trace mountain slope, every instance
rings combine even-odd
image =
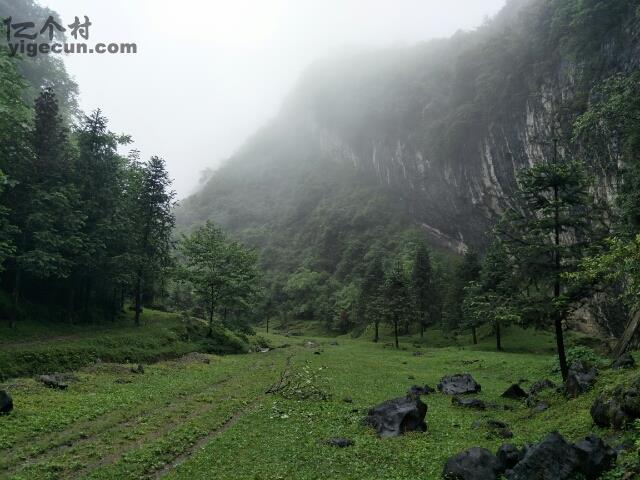
[[[419,228],[431,243],[458,252],[469,246],[483,248],[487,242],[485,234],[508,203],[518,170],[548,157],[554,130],[560,139],[561,155],[581,155],[580,147],[570,142],[572,122],[587,108],[592,88],[611,75],[636,70],[640,61],[638,0],[511,0],[500,14],[477,30],[411,47],[365,52],[321,61],[311,66],[287,100],[277,118],[256,135],[218,171],[202,190],[183,202],[179,212],[179,222],[186,226],[212,218],[267,253],[266,266],[291,271],[309,260],[318,269],[334,273],[355,242],[367,245],[373,237],[384,241],[403,229]],[[610,197],[616,189],[617,157],[597,161],[585,158],[598,178],[600,195]]]

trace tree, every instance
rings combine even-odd
[[[386,277],[384,287],[385,315],[386,319],[394,326],[395,347],[399,349],[399,340],[398,335],[399,327],[403,321],[407,321],[410,312],[411,298],[405,273],[401,263],[397,261]]]
[[[463,305],[465,324],[472,328],[475,345],[477,341],[475,330],[481,325],[488,323],[492,326],[496,339],[496,351],[502,351],[501,335],[502,327],[521,319],[516,301],[518,288],[514,283],[512,266],[507,252],[499,242],[494,242],[484,259],[478,281],[470,282],[466,289]]]
[[[349,283],[341,288],[336,295],[334,328],[342,334],[346,333],[352,328],[356,314],[358,300],[360,293],[357,285],[353,283]]]
[[[421,337],[424,337],[424,332],[426,327],[433,322],[432,316],[434,311],[435,299],[435,291],[429,251],[424,242],[420,241],[417,247],[411,273],[410,287],[416,314],[420,328]]]
[[[204,304],[208,317],[210,335],[213,330],[213,323],[214,315],[218,308],[247,304],[254,296],[257,290],[258,282],[257,256],[253,251],[248,250],[239,243],[229,240],[223,231],[209,221],[188,235],[183,237],[178,247],[179,251],[182,256],[181,275],[192,284],[196,294]]]
[[[124,279],[128,277],[128,265],[126,255],[131,245],[131,211],[125,194],[132,185],[127,185],[128,161],[117,153],[119,145],[125,145],[130,142],[130,137],[118,136],[109,131],[107,127],[107,119],[96,109],[90,116],[84,116],[81,124],[75,133],[78,150],[77,176],[83,208],[86,218],[83,233],[86,238],[85,246],[77,259],[75,286],[80,289],[82,305],[82,316],[85,321],[89,320],[91,309],[101,305],[112,316],[117,310],[116,305],[120,303],[116,300],[118,289],[122,290]]]
[[[565,380],[568,370],[565,352],[563,328],[562,324],[570,304],[575,298],[574,293],[565,287],[564,275],[576,270],[578,261],[585,254],[587,247],[601,237],[602,232],[598,233],[595,211],[597,203],[588,191],[592,181],[586,174],[583,164],[578,161],[559,161],[557,157],[557,140],[554,140],[552,158],[523,171],[520,175],[515,207],[506,213],[496,232],[512,258],[516,259],[521,278],[529,284],[537,296],[540,316],[548,316],[555,327],[557,350],[562,375]]]
[[[461,262],[455,269],[448,289],[446,295],[445,304],[444,319],[446,326],[449,330],[454,330],[464,323],[464,313],[462,307],[465,294],[465,289],[471,281],[476,281],[480,273],[480,263],[478,255],[474,250],[470,249],[464,255]],[[478,342],[474,326],[472,332],[474,340],[474,344]]]
[[[78,255],[85,246],[85,238],[82,232],[85,219],[78,190],[73,181],[74,161],[65,124],[58,111],[58,104],[52,90],[47,88],[42,91],[35,104],[35,123],[32,138],[34,155],[25,157],[12,169],[15,185],[11,193],[16,205],[12,211],[12,222],[19,230],[13,262],[13,324],[18,307],[24,275],[32,278],[49,280],[66,279],[71,275]]]
[[[175,218],[173,212],[175,192],[171,190],[171,180],[166,169],[164,160],[154,156],[148,162],[141,166],[136,163],[132,165],[131,201],[128,206],[132,220],[130,224],[131,247],[128,254],[133,280],[135,323],[137,327],[140,323],[143,292],[151,286],[169,265],[171,260],[171,238],[173,229],[175,225]]]
[[[367,266],[360,291],[358,304],[361,317],[363,317],[365,322],[374,324],[374,342],[379,342],[379,327],[380,323],[384,318],[384,289],[385,275],[380,256],[376,253]]]

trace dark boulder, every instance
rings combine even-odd
[[[10,413],[13,409],[13,402],[12,398],[9,393],[3,390],[0,390],[0,414],[6,414]]]
[[[517,449],[514,445],[508,444],[503,444],[497,451],[496,456],[501,467],[501,471],[511,470],[522,458],[525,452]]]
[[[486,449],[477,447],[474,447],[457,454],[449,459],[444,466],[442,477],[447,480],[495,480],[504,471],[501,464],[496,456]]]
[[[635,368],[636,363],[633,357],[630,353],[626,353],[619,357],[611,364],[611,368],[616,369],[624,369]]]
[[[546,389],[555,388],[557,384],[547,379],[542,379],[532,384],[529,390],[529,395],[535,395],[542,391]]]
[[[568,397],[574,398],[585,392],[591,388],[595,382],[597,372],[595,368],[589,366],[584,362],[578,361],[573,363],[569,369],[565,385],[565,395]]]
[[[501,394],[502,397],[517,400],[521,400],[527,398],[528,394],[517,384],[512,384],[506,391]]]
[[[62,376],[57,374],[50,375],[39,375],[38,380],[46,386],[50,388],[63,390],[68,388],[68,384],[67,384]]]
[[[481,387],[473,378],[470,374],[455,374],[457,375],[443,377],[436,387],[439,391],[445,394],[453,395],[477,393],[481,391]]]
[[[354,445],[354,443],[352,440],[343,438],[336,437],[328,440],[325,442],[329,445],[341,448],[345,448]]]
[[[525,454],[521,461],[517,463],[506,477],[510,480],[530,480],[534,479],[545,480],[562,480],[567,479],[576,471],[578,459],[575,450],[571,444],[567,443],[563,437],[557,432],[551,432],[540,443],[527,449]]]
[[[480,410],[486,410],[487,406],[485,402],[479,399],[475,398],[461,398],[457,396],[454,396],[451,401],[452,404],[457,406],[475,409]]]
[[[427,412],[427,405],[422,402],[418,397],[401,397],[386,401],[370,409],[367,416],[363,419],[364,424],[375,428],[380,437],[391,437],[400,435],[408,431],[426,431],[427,426],[424,420]]]
[[[606,471],[612,467],[615,461],[617,456],[614,450],[603,442],[602,440],[594,435],[589,435],[584,439],[574,444],[574,448],[578,459],[578,469],[588,480],[597,479]]]
[[[414,385],[409,388],[409,389],[407,393],[409,395],[428,395],[435,392],[435,389],[427,385],[422,386]]]
[[[618,385],[614,390],[610,396],[600,395],[594,402],[590,411],[593,420],[596,425],[603,427],[607,427],[611,426],[617,429],[623,428],[630,424],[636,419],[640,418],[640,381],[636,381],[634,384],[627,388],[622,385]]]

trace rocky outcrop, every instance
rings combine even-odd
[[[595,424],[604,428],[611,427],[618,429],[622,429],[629,425],[636,419],[640,418],[640,379],[630,386],[618,385],[610,395],[604,394],[599,395],[594,402],[590,410],[591,416]]]
[[[475,447],[462,452],[449,459],[443,469],[443,478],[449,480],[495,480],[502,475],[509,480],[567,480],[581,474],[588,480],[595,480],[612,467],[616,458],[616,453],[600,439],[594,435],[590,435],[574,444],[569,444],[558,432],[551,432],[539,444],[525,446],[521,451],[512,445],[502,445],[494,456],[487,449]]]

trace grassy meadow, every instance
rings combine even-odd
[[[96,361],[72,372],[67,390],[52,390],[30,377],[10,378],[0,385],[13,395],[15,410],[0,419],[0,478],[23,479],[128,479],[151,478],[186,479],[437,479],[447,458],[463,449],[480,445],[494,450],[505,441],[474,421],[492,419],[507,422],[514,435],[509,441],[518,445],[538,440],[548,432],[556,429],[572,441],[593,431],[607,435],[593,426],[588,411],[597,391],[634,377],[628,373],[602,370],[595,389],[572,401],[550,389],[539,396],[551,405],[547,411],[535,413],[523,403],[499,398],[509,384],[520,381],[525,388],[543,377],[560,383],[559,375],[553,372],[552,338],[545,333],[524,331],[514,328],[506,331],[503,342],[509,351],[498,353],[490,350],[491,338],[486,335],[477,346],[432,347],[414,344],[419,338],[404,338],[400,350],[387,346],[387,339],[377,345],[365,339],[286,336],[259,332],[259,344],[268,341],[273,348],[265,353],[219,356],[193,353],[147,365],[142,375],[131,372],[132,363]],[[478,397],[497,406],[481,412],[453,406],[450,397],[436,393],[422,398],[428,406],[426,433],[412,433],[398,438],[380,439],[360,422],[368,408],[384,400],[403,395],[412,384],[435,386],[442,375],[470,372],[483,387]],[[58,343],[98,341],[86,332],[70,333],[57,339]],[[343,450],[324,443],[330,437],[347,437],[356,444]],[[277,393],[265,393],[284,375],[291,380],[289,387]],[[426,336],[437,342],[439,332],[429,331]]]

